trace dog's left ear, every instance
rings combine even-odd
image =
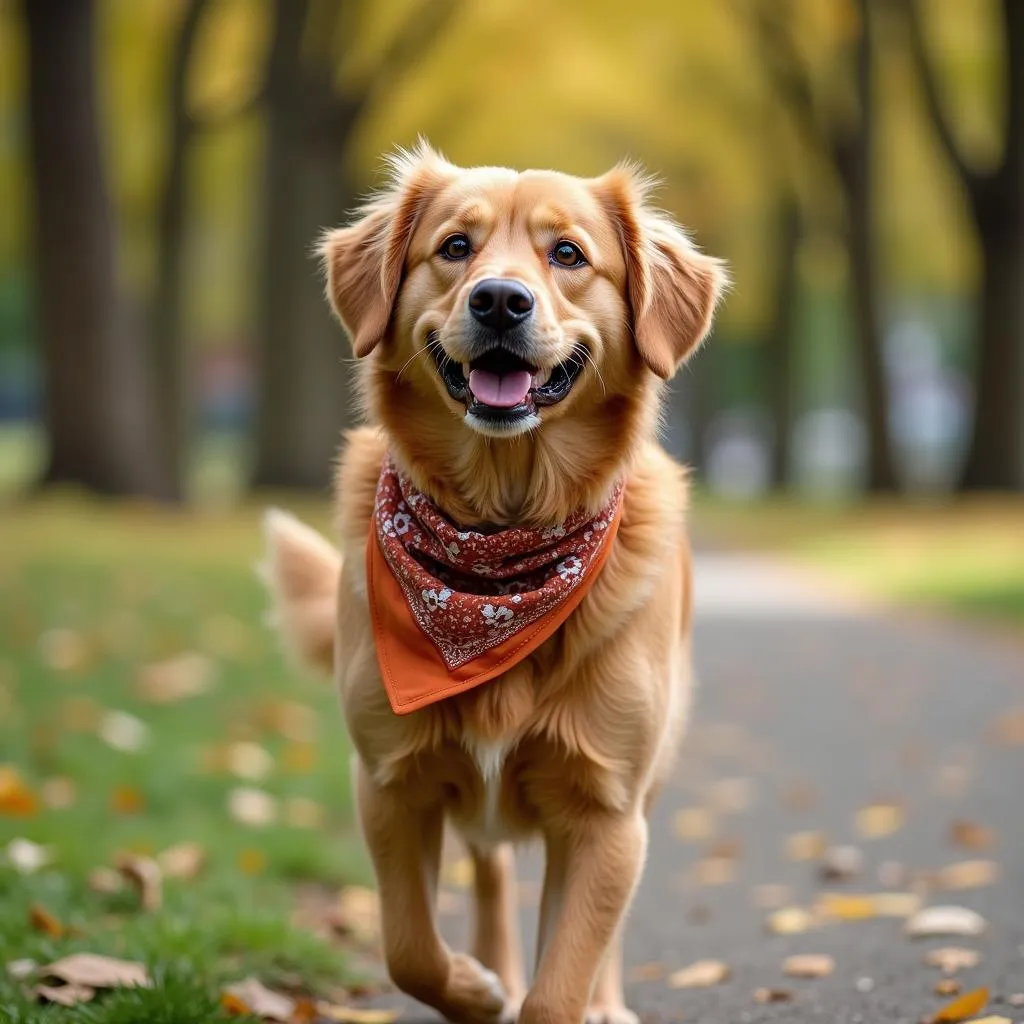
[[[628,295],[632,311],[635,342],[645,364],[662,379],[670,379],[681,364],[709,333],[718,301],[729,280],[723,262],[699,252],[682,229],[667,216],[646,206],[648,186],[633,168],[620,166],[592,182],[595,193],[618,228],[626,263]]]
[[[325,232],[317,248],[325,267],[327,297],[336,315],[350,337],[355,355],[360,358],[369,355],[380,343],[386,334],[399,288],[409,243],[421,210],[449,179],[454,168],[422,141],[413,151],[399,153],[391,162],[392,175],[390,184],[384,191],[361,208],[359,219],[350,226]]]

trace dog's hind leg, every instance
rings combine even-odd
[[[498,976],[470,956],[450,952],[437,931],[434,909],[443,825],[443,811],[440,803],[425,806],[411,805],[395,787],[376,786],[360,764],[356,788],[360,820],[375,869],[380,892],[382,939],[389,975],[400,989],[438,1011],[454,1024],[497,1024],[506,1018],[506,997]]]
[[[474,869],[474,889],[476,912],[473,953],[482,964],[496,973],[504,986],[510,1002],[516,1006],[525,993],[525,980],[519,931],[514,849],[509,843],[487,849],[470,848]]]

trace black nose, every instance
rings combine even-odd
[[[510,279],[485,279],[476,285],[469,296],[468,305],[474,317],[482,324],[494,330],[501,331],[513,327],[530,316],[534,306],[534,298],[531,292],[520,282]]]

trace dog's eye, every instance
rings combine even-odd
[[[561,266],[571,268],[582,266],[587,262],[579,246],[572,242],[566,241],[560,241],[551,252],[551,261]]]
[[[471,249],[471,245],[467,236],[463,234],[454,234],[445,239],[438,253],[449,260],[461,260],[466,258],[470,255]]]

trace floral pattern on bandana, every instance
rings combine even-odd
[[[489,534],[458,528],[386,458],[376,492],[373,529],[387,565],[399,584],[417,625],[434,644],[450,671],[471,661],[536,622],[567,599],[592,570],[621,500],[622,486],[617,484],[608,503],[594,517],[578,511],[561,523],[537,530],[517,526]]]

